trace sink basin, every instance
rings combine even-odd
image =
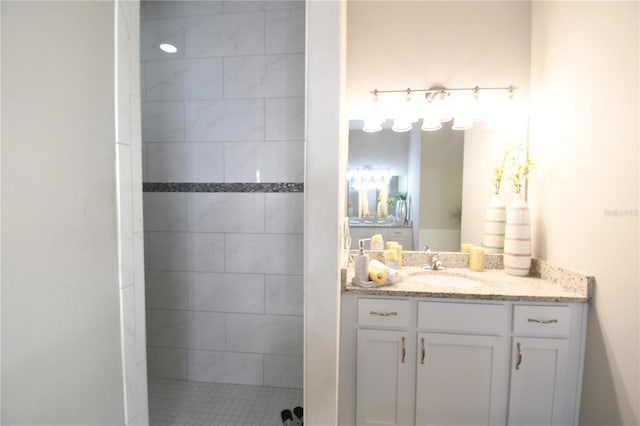
[[[482,283],[473,279],[452,275],[444,275],[432,272],[417,272],[409,275],[409,279],[412,283],[436,286],[462,288],[470,288],[482,286]]]

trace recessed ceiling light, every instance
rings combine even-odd
[[[176,53],[177,51],[176,45],[175,47],[174,45],[167,43],[163,43],[159,45],[159,48],[163,51],[167,53]]]

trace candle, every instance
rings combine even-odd
[[[474,245],[470,243],[463,243],[461,246],[462,252],[465,253],[470,253]]]
[[[480,272],[484,270],[484,247],[471,247],[469,267],[471,271],[475,271]]]
[[[403,249],[402,245],[398,244],[394,245],[396,246],[391,247],[396,250],[397,255],[398,269],[401,269],[403,265]]]

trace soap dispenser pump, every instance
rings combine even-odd
[[[366,254],[364,254],[364,240],[362,238],[359,242],[359,254],[355,258],[355,277],[357,281],[364,282],[368,281],[369,275],[368,271],[369,261],[369,256]]]

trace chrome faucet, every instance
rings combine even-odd
[[[427,257],[427,264],[423,265],[423,269],[430,270],[445,270],[446,268],[442,263],[437,252],[432,252],[427,244],[424,250]]]

